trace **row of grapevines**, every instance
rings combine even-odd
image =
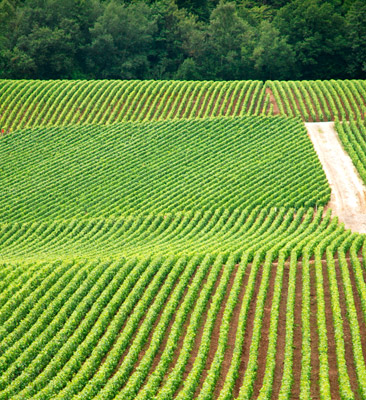
[[[56,223],[34,223],[14,224],[23,235],[18,235],[14,232],[14,241],[8,240],[3,240],[6,235],[0,237],[0,247],[3,260],[23,260],[31,258],[36,260],[45,259],[49,260],[54,259],[81,256],[105,258],[112,256],[131,256],[135,254],[150,254],[158,250],[162,253],[170,252],[181,253],[202,253],[220,249],[234,251],[239,248],[246,249],[249,242],[272,235],[273,228],[272,224],[280,224],[284,218],[293,218],[295,214],[294,210],[282,208],[261,209],[254,207],[242,211],[236,210],[232,213],[225,209],[215,209],[205,212],[191,212],[165,215],[149,215],[131,216],[108,221],[102,220],[86,220]],[[304,209],[298,209],[297,213],[302,213]],[[25,226],[32,229],[23,229]],[[43,231],[39,232],[42,227]]]
[[[51,81],[23,80],[19,81],[1,80],[2,86],[0,97],[0,127],[6,131],[13,131],[19,129],[37,126],[63,126],[71,124],[97,123],[108,124],[124,121],[145,121],[165,119],[190,118],[198,118],[228,115],[240,115],[253,114],[255,102],[264,84],[258,81],[233,81],[225,82],[203,81],[117,81],[109,80],[87,81],[65,81],[59,80]]]
[[[282,115],[293,116],[301,116],[304,121],[330,121],[336,119],[342,120],[365,119],[366,113],[366,86],[365,81],[359,80],[336,80],[322,81],[319,80],[315,81],[267,81],[265,85],[266,89],[272,91],[278,108],[278,113]]]
[[[237,385],[250,304],[256,301],[253,331],[251,337],[248,363],[244,372],[240,372],[239,398],[251,398],[257,377],[257,354],[262,341],[263,313],[271,274],[275,272],[266,357],[264,374],[258,398],[272,397],[274,379],[280,379],[279,398],[290,399],[294,382],[293,367],[293,345],[296,281],[299,260],[302,256],[302,344],[301,397],[310,399],[310,268],[315,268],[320,371],[319,391],[322,398],[330,398],[327,324],[325,320],[324,279],[329,280],[333,322],[335,334],[340,397],[353,398],[345,352],[339,285],[334,257],[338,256],[352,338],[352,348],[359,388],[364,387],[365,368],[353,290],[345,254],[350,251],[355,280],[365,315],[363,267],[357,255],[364,244],[364,236],[350,233],[327,213],[323,219],[323,209],[278,210],[253,208],[245,213],[229,213],[225,210],[214,210],[204,213],[191,213],[190,218],[171,218],[165,228],[160,230],[166,220],[160,216],[137,218],[127,217],[115,230],[103,220],[84,221],[85,243],[103,230],[110,231],[109,241],[118,240],[121,227],[126,226],[126,238],[153,241],[156,255],[161,244],[162,255],[151,256],[151,247],[140,260],[133,257],[117,261],[107,260],[83,261],[68,261],[25,266],[18,271],[9,265],[3,274],[18,272],[16,280],[9,283],[1,296],[0,317],[2,324],[0,335],[0,398],[28,399],[59,398],[141,399],[177,397],[211,399],[221,379],[220,399],[233,399],[233,387]],[[281,377],[275,377],[280,298],[287,289],[285,365]],[[240,313],[229,371],[223,376],[223,361],[227,354],[227,343],[234,310],[239,305]],[[174,255],[166,257],[163,244],[165,240],[169,243],[176,234],[179,244],[192,239],[192,253],[178,244]],[[212,330],[222,309],[222,319],[217,345],[210,362],[207,357],[213,341]],[[44,222],[17,225],[18,229],[26,225],[28,229],[50,231]],[[243,298],[238,304],[242,283],[246,273],[250,273]],[[290,262],[288,286],[284,287],[284,269],[289,256]],[[261,270],[259,294],[254,300],[254,287]],[[194,358],[192,354],[201,324],[202,332]],[[193,251],[195,242],[200,250],[200,237],[203,241],[200,255]],[[206,239],[212,244],[208,254],[204,244]],[[230,247],[230,239],[238,239],[236,247]],[[278,265],[274,270],[271,263],[276,260]],[[325,251],[327,268],[322,260]],[[228,282],[234,279],[229,293]],[[309,260],[315,254],[315,263]]]
[[[232,81],[224,82],[202,81],[115,81],[108,80],[90,81],[53,81],[1,80],[2,88],[0,96],[0,126],[4,132],[38,126],[60,126],[89,123],[108,124],[125,121],[146,121],[166,119],[216,117],[220,116],[265,115],[279,114],[295,117],[301,116],[305,121],[329,121],[337,118],[341,120],[364,119],[366,111],[366,90],[365,81],[360,80],[298,81],[268,81],[264,84],[259,81]],[[269,91],[273,93],[274,103],[270,101]]]
[[[335,126],[339,137],[345,149],[348,153],[352,160],[363,181],[364,181],[366,185],[366,127],[363,121],[359,120],[357,121],[353,121],[340,123],[339,121],[336,121]]]
[[[206,210],[213,208],[243,209],[254,205],[267,206],[311,206],[324,204],[328,201],[330,190],[324,174],[304,127],[298,119],[258,117],[218,118],[199,120],[188,120],[135,124],[116,124],[108,127],[95,125],[47,128],[19,131],[2,139],[0,150],[2,165],[0,203],[0,221],[26,221],[117,216],[122,214],[147,213],[162,213],[187,210]]]

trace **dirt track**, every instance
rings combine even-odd
[[[338,215],[340,222],[345,222],[345,227],[354,231],[362,233],[366,233],[366,188],[358,174],[350,158],[344,149],[340,142],[333,122],[322,122],[320,123],[304,123],[307,129],[331,187],[331,200],[328,205],[333,211],[333,215]]]

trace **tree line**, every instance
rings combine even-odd
[[[16,79],[192,79],[196,80],[297,79],[344,79],[349,78],[366,79],[366,2],[362,0],[252,0],[222,1],[216,0],[135,0],[0,0],[0,77]]]

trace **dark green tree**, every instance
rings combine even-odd
[[[349,48],[350,50],[347,63],[348,71],[351,77],[361,79],[366,79],[366,2],[360,0],[353,3],[349,11],[346,16],[347,26],[347,35],[349,43]]]
[[[99,17],[90,31],[91,35],[91,42],[88,47],[87,58],[88,70],[99,78],[134,79],[144,79],[148,75],[150,67],[149,58],[153,45],[153,37],[156,32],[156,22],[153,16],[151,8],[145,3],[141,1],[129,4],[122,4],[112,0],[105,8],[103,14]]]
[[[244,79],[249,76],[249,72],[251,69],[251,63],[250,56],[253,46],[254,32],[251,26],[245,21],[239,17],[235,3],[231,2],[226,3],[220,2],[216,9],[212,12],[209,25],[207,30],[206,67],[209,72],[209,77],[227,80]]]
[[[42,79],[71,78],[78,72],[82,70],[83,48],[88,40],[89,26],[98,12],[99,2],[92,0],[63,0],[62,2],[54,0],[28,0],[23,4],[19,4],[15,12],[13,28],[7,35],[7,46],[2,53],[6,59],[7,67],[3,73],[6,77],[19,78],[38,78]]]
[[[257,74],[256,78],[265,80],[268,79],[290,79],[293,73],[295,66],[295,54],[291,46],[287,42],[287,38],[280,35],[279,30],[274,27],[269,21],[263,21],[259,28],[259,37],[253,52],[252,57],[254,64],[254,68]]]
[[[183,44],[186,33],[186,21],[190,20],[195,21],[195,17],[188,15],[186,11],[182,9],[178,9],[177,4],[172,0],[163,0],[152,4],[152,11],[156,26],[156,31],[153,38],[152,48],[149,54],[150,68],[149,77],[157,79],[171,79],[176,73],[185,58],[185,54],[183,48]]]
[[[297,67],[297,74],[293,75],[296,78],[311,79],[326,79],[338,77],[343,78],[346,74],[347,65],[345,55],[346,53],[347,43],[345,38],[346,34],[346,25],[344,17],[336,12],[333,5],[327,2],[315,0],[295,0],[280,9],[274,21],[276,26],[282,35],[288,37],[288,43],[294,48]]]

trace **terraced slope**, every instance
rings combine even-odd
[[[248,117],[201,120],[187,120],[138,124],[132,123],[107,126],[59,127],[20,131],[2,138],[0,149],[1,168],[0,185],[3,189],[0,193],[0,222],[27,222],[76,218],[113,217],[126,214],[161,213],[192,210],[205,211],[213,208],[242,209],[256,205],[267,208],[271,206],[299,207],[304,206],[324,205],[329,201],[330,189],[305,129],[299,120],[282,118]]]

